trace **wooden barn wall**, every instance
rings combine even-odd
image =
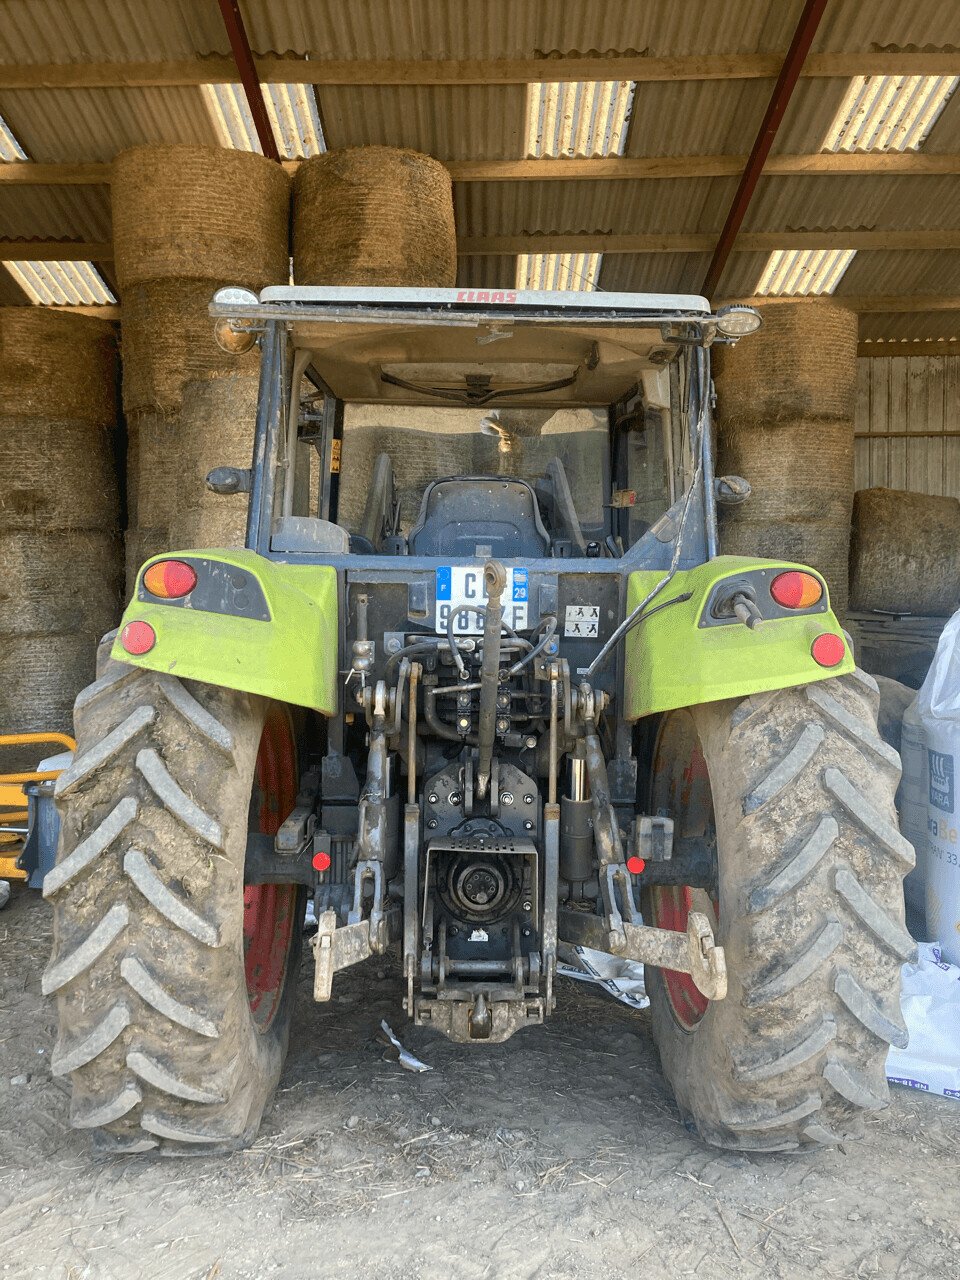
[[[870,357],[858,358],[858,387],[855,426],[855,487],[885,487],[960,498],[960,355],[954,356]],[[906,433],[899,437],[887,433]]]

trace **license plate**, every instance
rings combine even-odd
[[[445,566],[436,569],[436,606],[435,629],[440,634],[446,633],[451,612],[463,605],[483,606],[486,601],[482,566]],[[529,591],[529,571],[525,568],[507,569],[507,584],[502,600],[504,622],[516,631],[527,627]],[[475,613],[465,610],[457,618],[454,625],[454,633],[460,635],[481,635],[483,630],[483,619]]]

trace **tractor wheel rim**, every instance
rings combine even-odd
[[[709,838],[714,828],[713,804],[708,770],[700,742],[689,713],[671,715],[663,726],[656,748],[653,779],[653,812],[664,812],[673,818],[675,838],[694,836]],[[650,893],[654,926],[685,933],[691,910],[704,910],[713,915],[715,926],[719,919],[719,903],[704,891],[684,886],[652,886]],[[674,1017],[680,1027],[687,1032],[695,1031],[711,1005],[709,999],[700,992],[689,974],[665,969],[660,971],[666,995]]]
[[[297,925],[298,890],[296,885],[265,884],[244,886],[244,965],[249,1006],[258,1031],[263,1034],[269,1030],[280,1004],[286,981],[293,932]],[[283,821],[295,805],[297,792],[296,750],[288,717],[282,708],[274,706],[269,711],[262,731],[256,763],[251,828],[264,834],[275,835]]]

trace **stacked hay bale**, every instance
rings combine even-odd
[[[808,564],[825,574],[833,608],[841,618],[846,614],[850,521],[853,497],[854,415],[856,372],[857,318],[853,312],[828,299],[804,298],[765,303],[761,307],[763,328],[732,347],[715,348],[714,365],[718,399],[718,466],[722,473],[743,475],[753,487],[753,495],[744,505],[722,512],[721,541],[724,553],[770,557]]]
[[[0,560],[4,570],[0,593],[0,732],[71,731],[73,701],[80,689],[93,679],[97,641],[117,623],[120,600],[120,559],[114,445],[117,420],[116,340],[113,325],[97,319],[27,306],[0,309]],[[19,762],[24,768],[37,758],[33,748]]]
[[[194,509],[204,498],[203,479],[191,469],[185,481],[185,448],[212,458],[207,470],[222,460],[214,445],[221,434],[244,436],[247,443],[244,465],[250,465],[254,417],[238,423],[233,413],[253,402],[260,359],[256,350],[240,356],[223,352],[214,341],[214,323],[206,309],[215,290],[228,283],[256,289],[288,281],[289,180],[280,166],[254,153],[188,145],[136,147],[121,153],[114,160],[111,185],[116,269],[122,304],[123,397],[128,429],[128,507],[132,514],[127,539],[128,589],[139,564],[150,555],[182,542],[178,508]],[[191,416],[189,439],[182,416],[185,385],[210,379],[220,385],[220,393],[205,397],[206,417]],[[207,524],[207,545],[229,544],[235,522],[224,513],[221,529],[213,508]]]
[[[960,502],[955,498],[877,488],[858,491],[854,498],[850,560],[850,604],[853,609],[866,612],[899,613],[937,617],[950,617],[960,605]]]
[[[299,284],[452,288],[456,283],[456,239],[450,174],[438,160],[414,151],[379,146],[339,149],[304,161],[296,173],[293,194],[293,249],[295,281]]]
[[[335,286],[448,288],[456,284],[457,260],[451,177],[445,167],[429,155],[380,145],[331,151],[301,163],[294,178],[292,232],[294,279],[300,285]],[[426,479],[436,475],[436,465],[430,466],[436,448],[425,440],[422,448],[410,430],[381,427],[353,411],[348,422],[349,448],[342,471],[338,519],[345,527],[356,528],[363,514],[373,462],[379,452],[389,452],[395,463],[405,526],[414,518]]]

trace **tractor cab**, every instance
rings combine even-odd
[[[268,415],[264,477],[253,494],[249,543],[266,555],[292,556],[343,543],[352,555],[428,558],[615,559],[624,556],[689,485],[696,462],[689,444],[692,423],[704,410],[705,347],[718,336],[717,322],[704,298],[678,296],[574,295],[464,290],[293,288],[266,289],[258,300],[237,290],[221,290],[212,309],[235,336],[238,326],[268,326],[263,335],[265,385],[275,392],[260,410]],[[710,516],[705,510],[690,522],[698,527],[701,559],[709,555]],[[336,524],[339,534],[317,523]]]

